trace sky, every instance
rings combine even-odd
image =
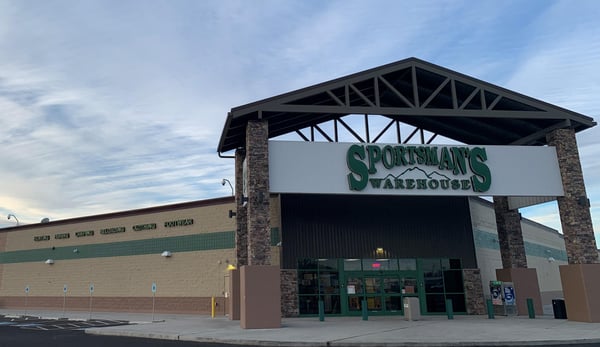
[[[583,114],[600,120],[600,2],[595,0],[565,1],[536,0],[520,1],[427,1],[217,0],[115,0],[80,0],[76,1],[0,0],[0,228],[17,225],[12,213],[22,224],[37,223],[43,218],[55,220],[231,195],[231,188],[220,183],[224,177],[234,183],[233,160],[220,158],[216,150],[228,110],[234,107],[410,57],[415,57]],[[600,234],[600,130],[596,126],[577,135],[586,188],[591,201],[593,222],[598,241]],[[555,202],[521,210],[524,216],[560,230],[560,222]]]

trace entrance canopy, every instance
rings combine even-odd
[[[398,122],[470,145],[546,145],[546,134],[558,128],[571,128],[578,132],[597,125],[592,118],[503,88],[415,58],[409,58],[400,61],[231,109],[228,114],[218,147],[218,152],[223,153],[245,146],[246,128],[247,121],[261,119],[268,120],[270,138],[296,132],[308,141],[300,130],[310,127],[320,133],[330,142],[337,142],[337,136],[329,136],[318,125],[332,120],[353,132],[342,118],[348,115],[380,115],[390,119],[389,127]],[[366,138],[358,138],[362,142],[377,142],[378,135],[371,139],[367,133]]]

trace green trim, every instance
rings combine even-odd
[[[560,261],[567,261],[567,256],[566,251],[527,241],[524,241],[525,252],[529,256],[533,256],[545,258],[551,257]],[[475,246],[478,248],[482,248],[500,250],[498,239],[496,234],[474,229],[474,236]]]
[[[225,249],[235,249],[235,231],[219,232],[137,240],[96,244],[88,244],[56,247],[52,250],[51,246],[46,248],[14,251],[0,252],[0,264],[18,263],[43,261],[47,259],[62,260],[71,260],[93,258],[128,256],[151,254],[159,254],[166,250],[174,253],[181,252],[199,251]],[[271,228],[270,234],[271,238],[271,246],[276,246],[281,240],[279,228]]]
[[[183,252],[225,249],[231,249],[235,247],[235,231],[227,231],[225,232],[220,232],[179,236],[138,240],[97,244],[76,245],[59,247],[15,251],[4,252],[0,252],[0,264],[31,262],[41,262],[47,259],[62,260],[70,260],[92,258],[129,256],[151,254],[159,254],[166,250],[170,251],[174,253]]]

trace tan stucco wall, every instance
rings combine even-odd
[[[210,308],[206,306],[212,296],[223,298],[227,289],[228,264],[235,264],[235,251],[233,247],[186,251],[173,251],[171,257],[163,257],[160,253],[114,256],[94,256],[85,252],[84,246],[117,247],[131,241],[142,241],[181,236],[208,235],[212,233],[235,232],[236,218],[229,218],[229,210],[235,210],[235,204],[232,199],[216,199],[147,209],[128,211],[18,227],[0,231],[0,252],[27,251],[42,251],[50,257],[60,250],[72,255],[72,259],[56,259],[53,265],[44,263],[44,259],[0,264],[0,306],[22,307],[25,300],[25,287],[29,287],[29,303],[36,303],[45,307],[58,307],[63,303],[64,289],[67,285],[67,304],[75,309],[85,309],[90,295],[90,284],[94,284],[93,300],[107,310],[119,310],[125,305],[130,305],[129,309],[147,310],[148,302],[139,300],[152,297],[152,283],[156,283],[156,298],[161,298],[165,311],[179,311],[210,312]],[[271,201],[271,228],[280,228],[279,196],[272,196]],[[165,226],[165,222],[192,219],[194,224],[169,227]],[[272,264],[279,265],[281,247],[272,246]],[[132,226],[156,223],[156,229],[135,231]],[[101,234],[100,229],[125,227],[125,232]],[[94,236],[76,237],[75,232],[93,230]],[[49,241],[34,241],[35,236],[50,235]],[[54,235],[69,233],[69,239],[56,239]]]
[[[89,296],[89,284],[94,283],[94,296],[108,296],[129,297],[152,296],[151,286],[153,282],[157,285],[156,296],[167,296],[171,297],[184,296],[222,296],[224,288],[224,277],[227,273],[227,259],[233,259],[233,250],[212,250],[208,251],[175,253],[171,258],[162,257],[158,254],[104,258],[93,258],[77,260],[61,260],[50,266],[40,261],[16,264],[5,264],[3,278],[7,279],[0,284],[0,292],[2,296],[17,296],[24,295],[24,288],[28,285],[30,289],[29,296],[63,296],[63,285],[68,285],[68,296]]]
[[[228,211],[235,208],[233,203],[222,204],[173,210],[169,211],[144,213],[124,217],[98,216],[97,220],[55,225],[51,223],[46,225],[37,223],[36,227],[23,229],[18,228],[11,232],[6,233],[6,251],[36,249],[52,247],[73,246],[84,244],[95,244],[113,242],[117,242],[194,234],[235,230],[235,218],[228,218]],[[194,219],[193,225],[166,228],[163,222],[182,219]],[[158,228],[151,230],[134,231],[131,226],[156,222]],[[126,227],[126,232],[103,235],[99,233],[102,228]],[[74,232],[94,230],[94,236],[82,237],[76,237]],[[33,241],[34,236],[50,235],[50,241]],[[70,239],[55,239],[54,235],[61,233],[70,233]]]

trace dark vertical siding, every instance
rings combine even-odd
[[[461,258],[465,268],[476,268],[475,253],[468,201],[467,197],[405,197],[338,195],[308,195],[288,194],[281,197],[283,260],[284,268],[295,268],[298,258],[363,258],[376,257],[374,252],[377,247],[385,248],[385,257],[401,258],[410,257]]]

